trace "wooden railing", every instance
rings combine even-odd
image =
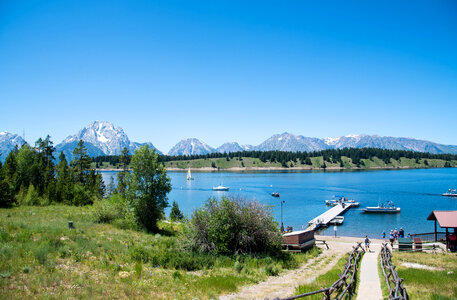
[[[321,289],[319,290],[281,299],[284,300],[290,300],[297,299],[321,293],[324,294],[324,299],[342,299],[345,295],[349,294],[353,294],[356,284],[356,276],[359,263],[365,251],[361,245],[361,243],[357,243],[353,248],[345,264],[343,272],[337,281],[333,283],[330,287]]]
[[[388,299],[393,300],[409,300],[408,295],[406,290],[403,285],[403,279],[399,277],[399,276],[391,262],[392,254],[385,242],[382,246],[380,254],[381,258],[381,266],[384,276],[389,292]]]

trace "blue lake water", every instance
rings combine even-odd
[[[457,198],[441,197],[449,188],[457,188],[457,169],[381,170],[359,171],[337,171],[267,172],[263,171],[253,172],[193,172],[194,181],[186,181],[186,172],[168,172],[172,182],[172,190],[169,195],[169,203],[176,201],[184,214],[190,216],[195,209],[200,208],[209,197],[227,195],[241,196],[250,199],[256,199],[265,204],[272,206],[275,217],[280,223],[280,200],[286,201],[283,205],[283,218],[284,226],[291,226],[295,229],[301,229],[310,220],[329,209],[324,203],[334,195],[343,195],[361,203],[360,208],[352,208],[344,214],[344,224],[338,227],[337,235],[356,236],[368,235],[380,239],[382,231],[403,227],[406,233],[433,232],[435,222],[425,220],[432,210],[457,210]],[[393,201],[397,207],[401,207],[401,214],[363,214],[361,208],[368,206],[377,206],[379,202]],[[211,188],[221,183],[231,189],[227,192],[214,192]],[[106,183],[115,172],[102,172]],[[333,235],[333,226],[321,232]],[[280,192],[280,198],[271,197],[271,192]],[[166,208],[167,216],[171,208]]]

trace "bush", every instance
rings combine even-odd
[[[241,198],[232,198],[224,197],[219,201],[214,198],[210,198],[203,207],[195,211],[190,221],[188,231],[186,235],[188,239],[187,244],[193,251],[202,252],[212,252],[222,254],[279,254],[281,247],[281,237],[277,223],[273,217],[270,209],[254,200],[248,201]]]
[[[126,201],[118,194],[115,194],[108,198],[96,201],[93,207],[94,208],[93,213],[94,221],[98,223],[111,223],[115,220],[124,218],[126,214],[128,209]]]

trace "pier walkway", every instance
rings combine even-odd
[[[309,225],[308,230],[310,229],[314,230],[316,229],[320,226],[325,226],[333,219],[352,207],[352,204],[348,203],[344,203],[346,204],[339,204],[326,211],[322,214],[315,218],[309,221],[308,224]]]

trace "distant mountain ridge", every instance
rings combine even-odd
[[[457,154],[457,146],[440,144],[428,141],[411,138],[358,134],[360,135],[350,135],[334,138],[322,138],[306,137],[285,132],[281,134],[275,134],[257,146],[247,145],[241,145],[236,142],[225,143],[215,149],[197,138],[183,139],[170,149],[167,155],[201,155],[218,152],[224,153],[255,150],[260,151],[305,151],[309,152],[330,149],[353,148],[363,148],[367,147],[396,150],[407,150],[421,152],[429,152],[433,154],[440,154],[444,153]],[[79,140],[83,140],[90,156],[94,157],[102,155],[119,155],[125,146],[132,153],[137,149],[146,144],[155,149],[162,154],[151,142],[145,143],[132,142],[121,128],[109,122],[101,121],[95,121],[75,134],[68,137],[56,146],[56,159],[60,152],[64,152],[68,160],[72,160],[72,153]],[[0,161],[4,162],[7,155],[16,146],[20,147],[26,142],[19,135],[6,132],[0,132]]]
[[[274,135],[257,146],[240,146],[237,142],[226,143],[217,148],[213,148],[198,139],[183,140],[174,146],[167,155],[202,155],[215,152],[234,152],[247,150],[266,151],[274,151],[309,152],[330,149],[355,148],[377,148],[395,150],[407,150],[421,152],[429,152],[433,154],[440,154],[444,153],[457,154],[457,146],[439,144],[427,141],[410,138],[398,137],[383,137],[376,135],[349,135],[336,138],[320,138],[306,137],[285,132],[283,133]],[[190,140],[195,144],[202,144],[206,145],[204,149],[188,145]],[[191,154],[187,149],[193,148]]]

